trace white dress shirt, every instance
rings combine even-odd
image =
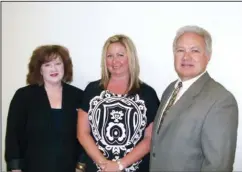
[[[202,75],[206,73],[206,71],[204,71],[204,72],[197,76],[191,79],[184,81],[183,82],[181,81],[180,77],[177,81],[174,87],[174,91],[175,89],[178,85],[179,81],[180,82],[182,82],[182,85],[182,86],[179,91],[175,100],[173,104],[174,105],[187,90],[193,83],[199,79]],[[167,105],[171,98],[171,96],[170,96],[166,103],[165,107],[163,109],[161,117],[163,115],[164,111],[165,110]]]

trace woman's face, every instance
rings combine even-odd
[[[107,50],[106,57],[106,63],[109,73],[110,71],[111,76],[120,77],[122,76],[129,75],[129,70],[128,57],[126,49],[121,43],[117,42],[118,43],[111,43],[108,48]]]
[[[40,71],[43,77],[43,80],[45,84],[52,84],[52,85],[61,83],[62,80],[64,76],[64,65],[62,59],[59,57],[57,57],[49,62],[43,63],[41,66]]]

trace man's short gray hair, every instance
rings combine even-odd
[[[198,26],[193,25],[189,25],[182,27],[180,29],[179,28],[174,39],[173,44],[173,53],[175,53],[176,48],[177,44],[176,46],[178,39],[185,33],[189,33],[187,32],[194,33],[195,33],[199,35],[204,38],[205,43],[206,47],[206,51],[207,55],[211,56],[212,50],[212,39],[210,33],[206,30]]]

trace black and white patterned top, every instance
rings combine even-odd
[[[140,89],[136,93],[123,95],[115,94],[103,89],[99,84],[100,80],[91,83],[86,88],[84,94],[83,102],[80,108],[88,113],[88,117],[91,130],[91,134],[99,149],[108,160],[116,160],[120,159],[130,152],[144,137],[145,128],[153,121],[159,105],[159,101],[153,88],[142,82]],[[137,162],[126,168],[124,171],[129,172],[140,172],[141,170],[147,172],[149,169],[149,154],[148,154]],[[99,166],[93,162],[89,157],[89,161],[88,165],[89,171],[101,171]]]

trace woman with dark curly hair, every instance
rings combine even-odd
[[[59,45],[45,45],[36,48],[33,52],[29,64],[29,71],[27,77],[27,82],[28,86],[23,87],[17,90],[11,101],[9,109],[7,122],[5,158],[7,163],[7,170],[13,172],[74,172],[76,163],[81,150],[80,145],[77,140],[76,135],[77,111],[83,95],[83,91],[75,87],[68,84],[72,81],[72,62],[67,48]]]

